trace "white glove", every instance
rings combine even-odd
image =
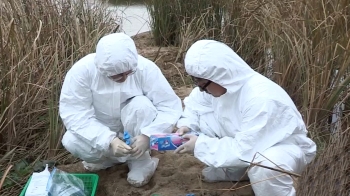
[[[143,135],[139,135],[133,138],[132,150],[131,152],[133,157],[139,158],[141,156],[149,149],[150,145],[150,138],[148,136],[141,134]]]
[[[181,154],[188,153],[193,154],[194,152],[195,144],[197,140],[198,136],[191,134],[187,134],[183,136],[183,139],[188,139],[188,141],[182,145],[177,148],[174,152],[175,153]]]
[[[185,126],[183,126],[179,128],[176,132],[177,133],[181,136],[189,132],[190,132],[190,131],[189,127]]]
[[[117,137],[115,139],[114,138],[110,144],[114,156],[119,157],[126,156],[131,153],[132,148],[124,142]]]

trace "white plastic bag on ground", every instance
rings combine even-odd
[[[48,194],[50,196],[68,196],[66,195],[73,196],[87,196],[88,194],[84,189],[84,184],[82,180],[78,178],[71,174],[65,172],[56,168],[55,167],[51,174],[50,178],[47,184],[47,188]]]
[[[48,193],[46,189],[47,183],[50,177],[50,173],[48,169],[48,165],[46,165],[46,167],[44,171],[36,173],[35,171],[33,174],[32,174],[30,182],[25,194],[25,196],[47,196],[48,194]]]

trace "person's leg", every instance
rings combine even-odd
[[[295,196],[296,194],[295,188],[293,186],[293,178],[289,175],[285,175],[280,172],[267,169],[258,166],[254,166],[248,171],[248,175],[254,192],[256,196],[276,195],[281,196]],[[306,163],[305,157],[303,153],[300,148],[294,145],[290,144],[280,144],[266,150],[262,154],[270,160],[268,160],[262,156],[257,155],[255,160],[252,162],[257,162],[262,165],[278,169],[282,168],[283,169],[295,173],[300,174],[305,167]]]
[[[206,167],[202,172],[203,180],[207,182],[229,181],[243,181],[248,180],[246,173],[247,168],[222,168]],[[220,129],[218,122],[217,122],[213,112],[209,112],[211,113],[207,113],[200,115],[199,119],[199,124],[201,132],[209,136],[210,137],[217,137],[217,135],[215,135],[215,131]]]
[[[123,125],[125,131],[128,131],[132,138],[133,137],[141,134],[140,130],[153,122],[157,115],[157,111],[153,104],[152,103],[147,97],[143,96],[135,96],[127,102],[125,106],[121,108],[121,121]]]
[[[94,171],[108,168],[109,167],[113,166],[113,162],[106,157],[109,156],[93,148],[88,144],[82,141],[69,131],[67,131],[64,135],[62,139],[62,143],[66,150],[72,154],[74,156],[82,160],[83,160],[83,164],[85,168],[91,171]]]
[[[147,97],[143,96],[136,96],[129,101],[123,108],[121,111],[121,120],[125,130],[127,130],[131,136],[131,138],[141,134],[140,130],[144,127],[149,125],[155,119],[157,115],[157,111],[153,104]],[[131,157],[127,161],[129,169],[128,177],[127,179],[130,184],[136,187],[140,187],[148,183],[153,175],[157,167],[159,160],[158,158],[151,158],[149,150],[139,158],[135,159]]]

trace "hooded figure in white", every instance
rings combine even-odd
[[[233,50],[223,43],[211,40],[202,40],[192,44],[185,57],[185,64],[186,72],[191,75],[197,84],[189,96],[184,99],[185,110],[177,125],[179,134],[183,134],[191,130],[199,132],[199,136],[188,134],[183,136],[190,140],[178,148],[174,153],[194,153],[195,157],[208,166],[203,171],[204,180],[211,182],[220,181],[227,181],[250,180],[255,196],[290,196],[295,195],[292,177],[279,172],[257,166],[253,167],[244,175],[250,164],[243,161],[258,163],[270,167],[289,171],[300,174],[308,163],[316,156],[316,144],[307,137],[307,130],[301,115],[292,100],[282,88],[267,78],[251,69]]]
[[[155,171],[159,160],[150,157],[149,148],[149,136],[153,133],[170,133],[173,129],[182,112],[182,106],[180,98],[176,95],[158,67],[151,61],[139,55],[133,40],[128,36],[122,33],[114,33],[101,38],[97,44],[96,53],[89,54],[74,64],[65,77],[61,93],[59,105],[60,115],[67,130],[62,139],[62,143],[67,150],[75,156],[83,160],[84,167],[89,170],[96,170],[105,169],[119,163],[127,162],[129,167],[128,182],[135,187],[139,187],[148,183]],[[131,135],[131,144],[127,145],[122,138],[125,130]]]

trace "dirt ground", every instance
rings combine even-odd
[[[155,174],[148,185],[140,188],[135,188],[129,185],[126,179],[127,178],[128,168],[126,164],[116,166],[95,173],[99,175],[99,181],[97,193],[97,196],[151,196],[154,194],[159,194],[156,196],[184,196],[188,193],[193,193],[197,196],[201,195],[210,196],[248,196],[252,195],[250,186],[245,187],[231,192],[219,190],[220,189],[228,189],[232,188],[235,182],[206,183],[201,181],[200,178],[201,171],[205,166],[192,156],[190,155],[178,155],[170,151],[163,153],[164,154],[153,151],[152,156],[159,158],[159,164]],[[61,166],[57,166],[64,171],[78,173],[85,172],[81,163],[76,163],[76,164]],[[241,187],[249,183],[247,182],[240,182],[235,188]],[[207,189],[202,191],[194,189]]]
[[[185,69],[183,65],[183,61],[180,57],[182,56],[178,54],[180,50],[176,47],[162,47],[154,46],[151,34],[149,32],[145,32],[133,37],[135,41],[139,54],[143,56],[156,63],[160,68],[162,72],[169,82],[173,87],[175,91],[178,88],[190,85],[191,82],[188,76],[186,76]]]
[[[242,187],[250,182],[241,182],[234,187],[235,182],[205,183],[200,180],[201,171],[205,166],[198,161],[197,159],[190,155],[177,155],[170,151],[163,153],[152,151],[152,156],[156,157],[160,159],[159,164],[155,173],[149,184],[139,188],[135,188],[129,185],[126,179],[127,178],[128,168],[126,164],[115,166],[106,170],[97,172],[99,176],[99,182],[97,196],[150,196],[154,194],[159,194],[156,196],[184,196],[188,193],[195,193],[196,196],[202,195],[211,196],[248,196],[253,195],[250,185],[234,191],[224,191],[218,189],[228,189]],[[191,91],[190,81],[186,79],[184,68],[181,62],[181,59],[177,59],[178,48],[174,47],[160,47],[153,46],[151,34],[147,32],[138,35],[134,37],[135,42],[139,53],[150,60],[155,61],[179,97],[183,100]],[[57,167],[68,172],[80,173],[85,172],[81,163],[61,166]],[[206,189],[204,190],[194,190],[196,189]]]

